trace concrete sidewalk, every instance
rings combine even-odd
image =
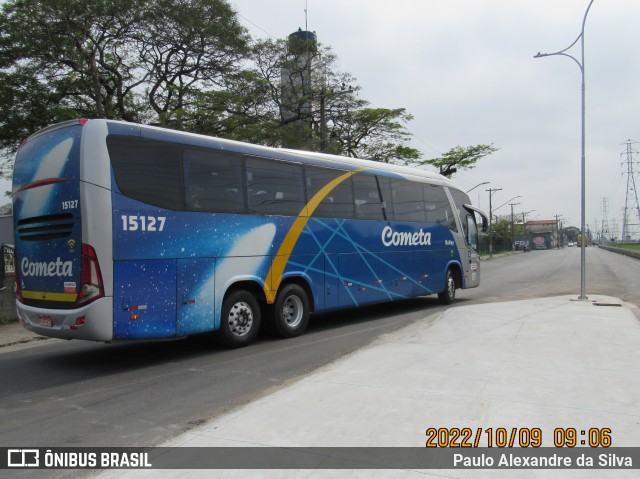
[[[369,346],[326,366],[290,386],[208,422],[162,445],[171,447],[254,446],[307,447],[424,447],[427,428],[541,428],[544,446],[553,447],[554,428],[574,428],[579,431],[594,428],[611,428],[612,446],[640,446],[640,323],[628,305],[613,297],[591,295],[588,302],[576,301],[572,296],[448,308],[434,323],[419,322],[381,338]],[[112,470],[100,474],[100,478],[147,477],[284,477],[288,478],[311,477],[637,477],[637,471],[607,470],[401,470],[182,470]]]
[[[28,346],[34,346],[44,341],[60,341],[54,339],[46,338],[26,329],[17,321],[12,321],[12,322],[0,324],[0,354],[18,349],[23,349]]]

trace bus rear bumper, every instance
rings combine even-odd
[[[41,335],[54,338],[67,339],[78,339],[107,342],[113,340],[113,297],[103,297],[79,309],[45,310],[16,302],[18,318],[22,325],[27,329]]]

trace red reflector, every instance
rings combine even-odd
[[[86,319],[84,316],[80,316],[82,317],[77,318],[75,322],[75,323],[77,326],[81,326],[85,324],[86,323]]]

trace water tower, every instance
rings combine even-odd
[[[299,30],[289,35],[287,45],[287,52],[285,56],[281,72],[281,91],[282,95],[281,114],[287,130],[284,146],[302,149],[307,149],[312,129],[312,110],[314,98],[314,90],[319,86],[318,79],[321,75],[319,68],[317,42],[317,36],[315,32]]]

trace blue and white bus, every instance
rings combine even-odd
[[[317,153],[276,149],[120,121],[82,119],[53,125],[30,136],[17,151],[13,181],[17,310],[24,327],[49,337],[103,341],[173,338],[217,330],[226,346],[242,346],[255,338],[262,322],[283,337],[297,336],[306,329],[310,314],[435,294],[446,304],[453,302],[457,288],[476,288],[480,280],[476,211],[486,220],[485,214],[472,206],[467,195],[442,176],[410,168]]]

